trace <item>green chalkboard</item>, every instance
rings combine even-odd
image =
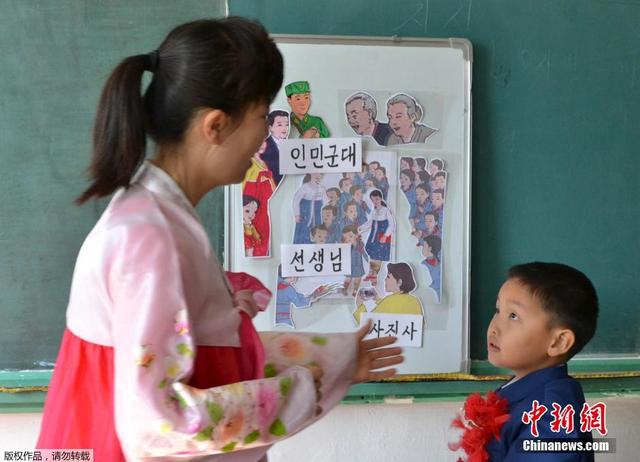
[[[484,332],[506,269],[512,264],[536,259],[562,261],[584,270],[593,280],[600,294],[602,309],[599,331],[586,353],[636,356],[640,351],[640,197],[640,58],[640,5],[638,1],[576,0],[387,0],[327,0],[322,2],[229,0],[230,13],[259,18],[273,33],[300,34],[469,38],[474,48],[473,87],[473,138],[471,324],[471,358],[485,359]],[[71,201],[85,186],[84,169],[89,161],[91,122],[103,80],[122,57],[152,50],[173,26],[190,19],[224,15],[225,5],[222,0],[61,0],[53,2],[30,0],[4,0],[0,17],[0,323],[0,369],[51,369],[62,331],[73,264],[80,245],[104,206],[104,202],[76,208]],[[198,208],[220,255],[223,247],[223,202],[220,190],[207,197]]]
[[[634,1],[578,0],[482,0],[329,0],[321,2],[237,0],[230,2],[230,14],[259,18],[272,33],[297,34],[428,37],[462,37],[470,40],[474,50],[473,75],[471,319],[471,359],[486,359],[485,332],[495,304],[495,296],[509,265],[535,260],[564,262],[582,269],[594,281],[601,299],[601,315],[598,333],[585,352],[594,354],[637,356],[640,351],[640,178],[640,42],[640,2]]]
[[[72,201],[86,186],[84,172],[90,156],[91,127],[101,86],[113,67],[125,56],[153,51],[174,25],[198,18],[224,16],[226,4],[221,0],[64,0],[47,2],[32,0],[4,0],[0,17],[0,230],[0,369],[52,369],[64,325],[64,317],[75,258],[85,236],[92,227],[104,206],[104,202],[77,207]],[[215,247],[222,250],[223,194],[219,191],[211,194],[199,207]]]

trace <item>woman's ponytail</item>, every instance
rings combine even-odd
[[[144,159],[146,143],[145,118],[141,88],[142,74],[149,66],[149,55],[136,55],[124,59],[113,71],[103,89],[94,123],[92,160],[89,169],[92,183],[82,195],[76,199],[76,203],[81,204],[94,197],[99,198],[110,194],[120,187],[127,187],[136,169]]]

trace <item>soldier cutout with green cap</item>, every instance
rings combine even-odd
[[[308,112],[311,102],[310,87],[308,81],[296,81],[285,86],[285,91],[288,102],[291,108],[291,116],[290,114],[291,123],[298,131],[302,138],[326,138],[331,135],[321,117],[309,115]]]

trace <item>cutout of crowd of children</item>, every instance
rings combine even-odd
[[[362,171],[357,173],[326,174],[312,173],[304,175],[301,185],[294,194],[293,207],[295,222],[293,237],[293,244],[350,244],[351,266],[349,274],[345,276],[341,284],[341,295],[348,297],[355,297],[361,285],[374,286],[383,263],[390,261],[392,256],[392,247],[395,243],[396,223],[392,206],[388,206],[390,183],[387,172],[395,169],[393,162],[395,154],[387,153],[377,153],[384,157],[371,157],[369,163],[363,162]],[[289,325],[285,321],[279,325]]]
[[[406,93],[398,93],[390,97],[386,103],[386,112],[387,122],[377,121],[378,111],[378,104],[374,97],[366,91],[358,91],[349,96],[345,101],[345,117],[347,123],[358,136],[368,136],[374,139],[378,145],[385,146],[418,143],[425,143],[425,141],[439,130],[421,122],[424,114],[423,108],[418,102],[416,98]]]
[[[280,184],[282,176],[279,172],[279,156],[278,143],[289,136],[289,112],[281,110],[272,110],[267,118],[269,134],[252,160],[252,164],[246,173],[242,183],[244,244],[245,257],[267,257],[271,255],[270,243],[271,229],[271,223],[269,211],[269,202]]]
[[[429,285],[435,293],[438,303],[441,297],[442,263],[442,245],[444,226],[444,210],[446,191],[447,173],[444,168],[444,162],[440,159],[434,158],[427,164],[427,159],[420,157],[401,157],[400,161],[399,178],[400,187],[409,205],[409,221],[411,228],[411,234],[417,241],[416,246],[421,247],[421,253],[424,258],[421,263],[428,270],[431,281]]]

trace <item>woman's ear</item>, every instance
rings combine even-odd
[[[232,124],[231,117],[223,111],[218,109],[206,109],[199,117],[199,123],[202,135],[212,144],[219,145],[223,142]]]
[[[573,331],[565,328],[561,328],[556,330],[552,341],[548,348],[547,354],[552,357],[556,357],[564,355],[568,353],[575,343],[575,335]]]

